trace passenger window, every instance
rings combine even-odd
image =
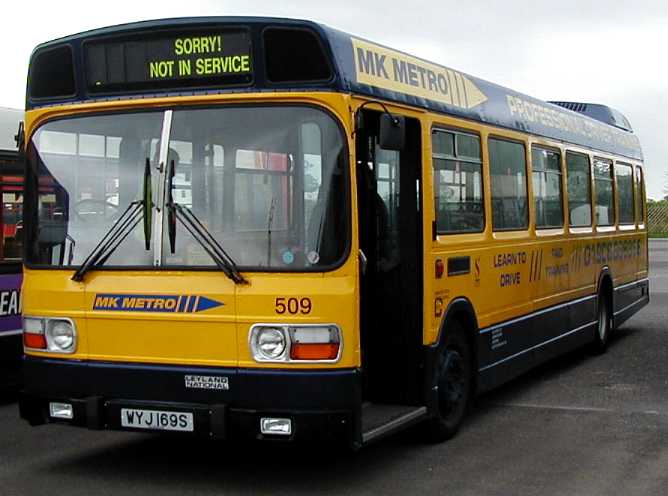
[[[493,214],[493,226],[495,230],[519,230],[528,228],[527,189],[525,149],[523,144],[498,139],[490,138],[488,144],[490,160],[490,166]]]
[[[484,212],[482,178],[482,166],[480,150],[480,140],[478,136],[461,133],[436,130],[432,133],[433,153],[434,187],[434,200],[437,234],[443,234],[473,232],[481,232],[484,228]]]
[[[540,148],[532,148],[533,192],[536,216],[536,228],[554,228],[563,226],[562,190],[561,173],[561,158],[558,152]]]
[[[612,171],[612,162],[607,160],[599,159],[594,159],[594,180],[596,200],[595,206],[596,218],[596,222],[598,226],[609,226],[614,225],[615,221]]]
[[[0,193],[2,197],[0,216],[2,223],[2,228],[0,232],[0,238],[2,249],[0,253],[0,262],[14,260],[20,260],[22,255],[23,241],[22,229],[23,225],[23,204],[24,196],[23,179],[21,173],[21,165],[17,158],[0,156],[0,168],[5,172],[0,178]]]
[[[376,184],[375,207],[377,218],[376,232],[377,236],[377,254],[376,269],[380,272],[387,272],[396,267],[401,258],[400,231],[400,212],[401,184],[400,180],[402,163],[401,155],[398,151],[386,150],[376,146],[375,153],[375,166]]]
[[[619,215],[619,224],[634,224],[635,220],[634,215],[633,178],[632,165],[617,163],[615,166],[615,172],[617,188]]]
[[[636,205],[635,212],[637,221],[640,225],[644,223],[645,215],[645,191],[643,177],[643,172],[641,167],[635,167],[635,199]]]
[[[586,155],[577,154],[568,152],[566,155],[567,171],[567,185],[569,217],[569,225],[572,227],[586,227],[591,226],[592,221],[591,212],[591,175],[589,159]]]

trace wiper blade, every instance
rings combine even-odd
[[[74,274],[71,279],[78,282],[82,281],[86,273],[94,266],[104,264],[126,238],[138,225],[142,218],[144,222],[143,226],[146,250],[150,249],[151,236],[152,212],[153,207],[151,182],[150,161],[147,157],[145,165],[143,188],[143,199],[130,203],[118,220],[103,237]],[[70,251],[70,264],[72,255]]]
[[[168,217],[167,221],[168,225],[168,235],[171,254],[175,254],[176,248],[176,209],[171,207],[175,202],[173,200],[173,182],[175,175],[175,163],[172,159],[170,168],[168,172],[167,206],[171,206],[168,209]]]
[[[177,219],[191,235],[202,247],[225,275],[237,284],[247,284],[248,282],[242,275],[233,259],[227,254],[220,244],[191,210],[183,207],[173,200],[173,183],[175,175],[175,161],[172,159],[167,175],[167,200],[166,204],[168,211],[168,235],[171,253],[174,254],[176,250],[176,223]]]
[[[242,275],[234,261],[225,251],[220,244],[206,228],[198,218],[188,209],[176,203],[173,202],[167,205],[179,221],[193,237],[203,248],[225,275],[238,284],[247,284],[248,282]]]
[[[275,197],[272,196],[271,203],[268,216],[267,239],[267,267],[271,267],[272,240],[272,227],[274,215],[275,207]]]
[[[142,206],[144,223],[143,227],[145,239],[145,248],[148,252],[150,245],[152,234],[152,211],[153,207],[152,198],[152,186],[150,164],[149,158],[146,158],[145,165],[143,188],[143,193]]]
[[[82,281],[85,275],[93,266],[104,263],[109,257],[136,227],[142,219],[144,200],[130,203],[118,220],[107,232],[74,274],[71,279],[78,282]]]

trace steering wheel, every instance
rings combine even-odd
[[[99,220],[101,214],[106,221],[111,221],[117,218],[119,213],[119,206],[112,203],[107,200],[99,200],[90,198],[92,199],[83,199],[74,203],[73,210],[77,217],[79,219],[84,222],[89,222]],[[109,206],[114,210],[109,214],[107,214]],[[95,206],[101,206],[103,210],[96,209]]]

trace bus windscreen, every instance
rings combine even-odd
[[[98,93],[112,93],[117,91],[138,90],[146,88],[176,88],[249,84],[253,79],[250,35],[246,29],[228,29],[205,30],[172,32],[160,35],[150,34],[90,41],[85,44],[86,75],[88,91]]]

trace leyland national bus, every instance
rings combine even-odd
[[[22,240],[23,171],[23,163],[19,159],[17,142],[15,138],[19,125],[23,118],[23,112],[15,109],[0,108],[0,193],[1,197],[0,208],[0,386],[15,382],[16,374],[22,354],[20,303]]]
[[[56,422],[94,429],[177,432],[216,438],[348,440],[355,448],[412,424],[422,423],[433,441],[454,435],[474,397],[565,351],[586,345],[604,351],[612,330],[649,301],[642,153],[627,119],[607,106],[578,103],[548,103],[309,21],[259,18],[197,18],[142,22],[87,32],[38,45],[31,58],[27,88],[24,314],[24,388],[20,400],[20,415],[33,425]]]

